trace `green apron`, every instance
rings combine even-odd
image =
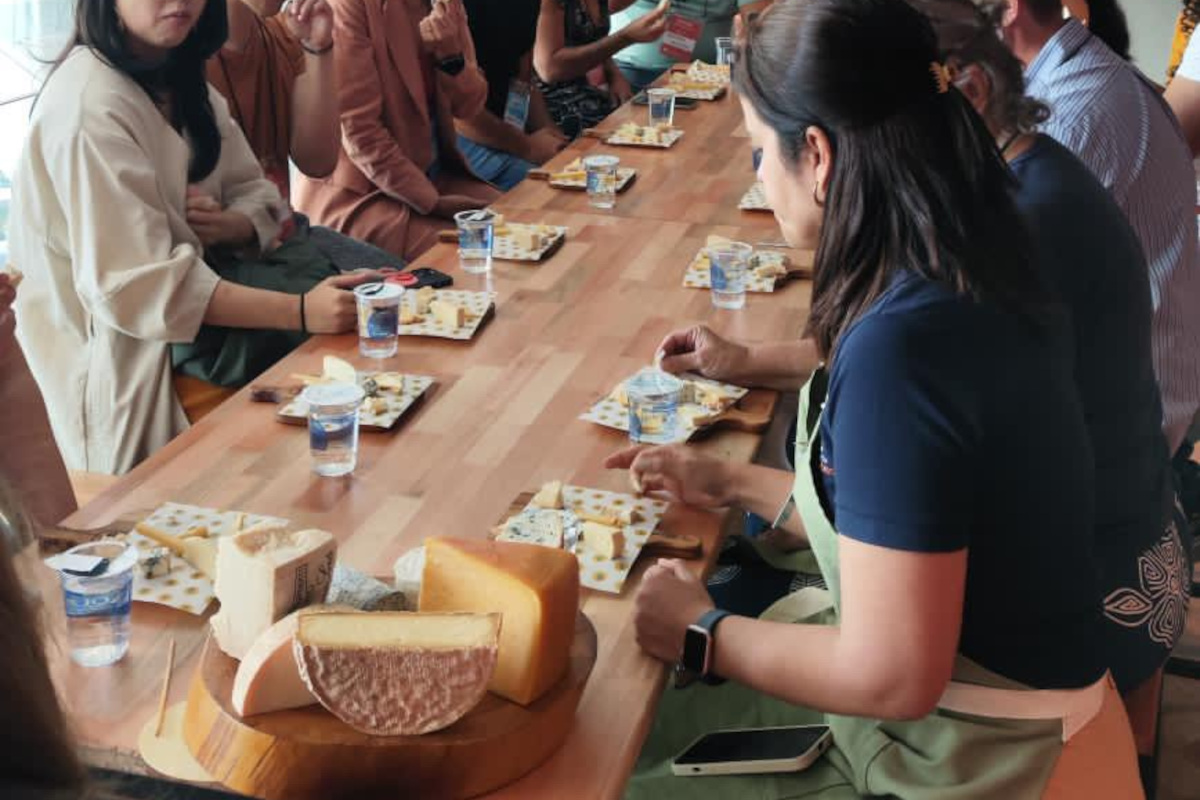
[[[737,798],[741,800],[783,800],[787,798],[817,798],[825,800],[879,796],[933,800],[1009,800],[1040,797],[1062,751],[1062,720],[1006,720],[937,710],[921,720],[896,722],[824,714],[788,704],[732,682],[715,687],[696,686],[683,690],[668,689],[625,794],[629,800],[668,800],[672,798]],[[835,745],[815,765],[800,773],[763,776],[679,777],[671,775],[670,761],[701,734],[722,728],[823,723],[832,728]],[[836,622],[841,589],[837,534],[821,506],[816,487],[819,423],[807,427],[810,383],[801,394],[794,497],[817,563],[830,590],[826,601],[817,590],[804,589],[772,606],[762,617],[791,622]],[[958,656],[953,680],[1004,689],[1026,689]]]

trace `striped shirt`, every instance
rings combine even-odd
[[[1049,40],[1026,70],[1027,93],[1047,103],[1052,114],[1041,130],[1063,144],[1081,159],[1112,194],[1139,237],[1149,266],[1153,306],[1152,343],[1155,371],[1163,401],[1165,433],[1172,453],[1180,447],[1200,403],[1200,252],[1196,232],[1196,190],[1190,152],[1172,112],[1149,80],[1072,19]]]

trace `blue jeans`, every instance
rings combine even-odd
[[[468,139],[460,134],[458,138],[458,145],[472,171],[481,178],[505,191],[509,190],[521,182],[535,165],[517,156],[499,151]]]
[[[666,70],[665,68],[643,68],[617,61],[617,67],[628,82],[635,93],[640,92],[657,80]]]

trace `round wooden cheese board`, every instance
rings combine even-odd
[[[238,662],[222,652],[210,637],[191,683],[184,722],[184,738],[195,757],[216,780],[235,791],[269,800],[409,798],[451,799],[472,797],[509,784],[547,760],[564,743],[597,653],[596,631],[582,611],[577,618],[569,671],[554,689],[526,708],[489,693],[467,716],[445,730],[420,736],[376,737],[353,730],[319,705],[242,718],[232,710],[231,693]]]

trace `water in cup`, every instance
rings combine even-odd
[[[739,242],[729,242],[710,247],[708,251],[710,266],[710,276],[712,303],[715,308],[734,310],[743,308],[745,304],[745,280],[753,250],[750,245]]]
[[[460,265],[464,271],[473,274],[481,274],[489,272],[491,268],[494,237],[494,213],[487,210],[470,210],[457,213],[454,218],[458,228]]]
[[[611,209],[615,207],[618,175],[618,169],[620,161],[618,157],[609,155],[594,155],[583,158],[583,164],[586,174],[586,184],[589,203],[592,207],[603,209]]]
[[[84,667],[106,666],[119,661],[129,648],[133,574],[137,561],[137,548],[122,542],[103,540],[77,546],[63,555],[108,560],[101,571],[93,575],[78,575],[60,570],[59,574],[64,595],[64,604],[67,620],[67,636],[70,658]]]
[[[663,444],[676,441],[678,428],[678,408],[684,383],[670,374],[654,368],[645,368],[626,382],[625,388],[629,404],[628,409],[629,437],[632,442]]]
[[[375,358],[389,358],[397,352],[399,312],[403,288],[391,283],[374,282],[357,286],[354,291],[358,307],[359,350],[362,355]]]
[[[667,88],[651,88],[646,91],[649,113],[649,127],[654,128],[672,128],[676,94],[674,90]]]
[[[364,392],[359,386],[348,384],[326,384],[306,387],[300,398],[308,404],[309,437],[313,472],[324,477],[337,477],[351,474],[356,467],[359,431],[359,407],[364,397]]]

